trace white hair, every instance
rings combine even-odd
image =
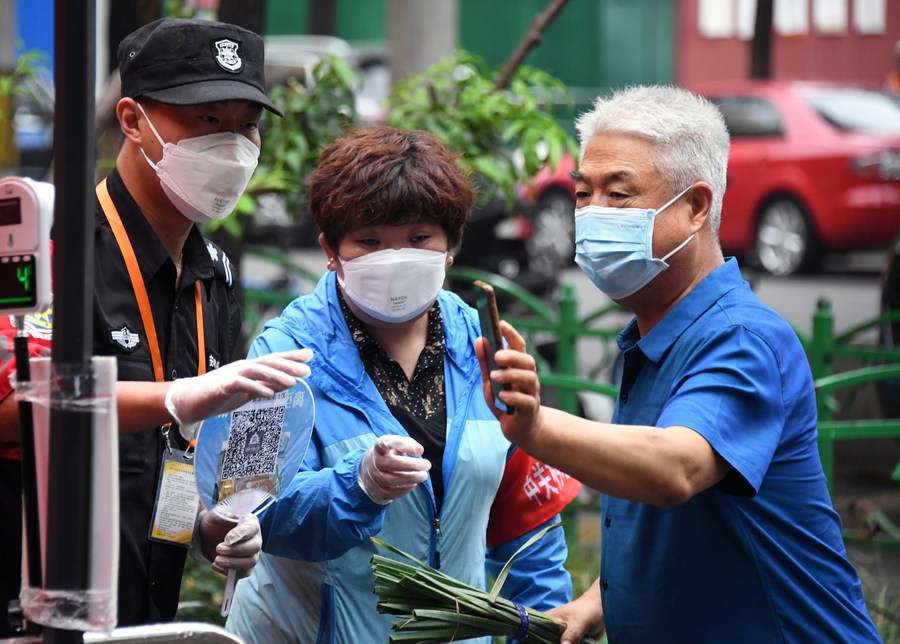
[[[727,164],[730,138],[723,118],[716,106],[707,100],[681,88],[669,86],[634,86],[614,92],[610,97],[600,97],[595,100],[593,110],[580,115],[575,122],[581,146],[580,161],[583,162],[586,147],[594,136],[602,132],[615,132],[644,138],[657,147],[660,153],[655,162],[655,168],[675,193],[697,181],[705,181],[712,187],[713,197],[709,217],[711,231],[717,238],[726,183]]]

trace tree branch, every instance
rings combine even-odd
[[[528,31],[506,63],[494,86],[495,90],[505,89],[509,84],[513,75],[531,49],[540,42],[545,31],[568,2],[568,0],[553,0],[549,6],[535,17]]]

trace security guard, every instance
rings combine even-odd
[[[172,380],[205,373],[233,360],[240,338],[240,311],[234,288],[234,268],[219,248],[203,238],[195,224],[229,216],[256,167],[260,143],[258,126],[264,108],[281,115],[265,94],[263,38],[238,26],[204,21],[161,19],[139,29],[120,42],[118,57],[123,97],[117,105],[117,116],[125,139],[114,170],[97,188],[94,355],[116,355],[120,379],[134,381]],[[176,612],[186,548],[152,535],[166,508],[156,502],[163,452],[180,454],[186,447],[179,433],[165,425],[148,428],[120,438],[121,545],[118,605],[120,625],[172,620]],[[127,412],[144,414],[139,405]]]
[[[120,540],[118,625],[131,625],[173,620],[176,613],[183,567],[194,523],[193,513],[170,505],[158,492],[166,461],[185,457],[187,429],[202,419],[235,408],[253,398],[272,395],[309,374],[309,352],[284,353],[271,360],[232,360],[239,346],[241,319],[234,287],[235,269],[219,248],[201,236],[196,224],[229,216],[256,167],[260,143],[258,127],[263,108],[282,116],[265,94],[262,37],[234,25],[200,20],[160,19],[127,36],[117,49],[123,96],[116,109],[124,140],[113,171],[97,187],[95,237],[93,355],[115,355],[118,364],[117,403],[120,437]],[[215,570],[245,576],[256,563],[262,540],[255,516],[236,524],[212,512],[202,513],[193,541]],[[0,386],[0,442],[18,439],[15,401]],[[0,499],[14,499],[21,492],[4,480]],[[177,520],[188,523],[185,530],[168,530]],[[0,324],[0,339],[10,337]]]

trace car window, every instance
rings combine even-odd
[[[803,96],[808,105],[824,119],[840,130],[856,132],[900,134],[900,104],[886,95],[876,91],[849,88],[847,89],[819,89],[805,91]]]
[[[779,112],[775,105],[763,98],[742,96],[720,97],[711,99],[718,107],[723,116],[731,138],[771,136],[783,136],[784,129]]]

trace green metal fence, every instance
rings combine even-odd
[[[312,292],[322,273],[317,273],[294,261],[282,251],[264,247],[248,246],[243,249],[244,257],[242,264],[242,274],[243,322],[242,327],[246,346],[254,339],[268,319],[276,316],[294,299],[300,295]]]
[[[617,326],[602,323],[615,314],[622,314],[623,308],[615,304],[607,305],[579,318],[578,311],[573,285],[563,283],[559,296],[550,302],[537,297],[507,278],[473,268],[453,266],[447,273],[452,280],[472,282],[477,279],[491,284],[497,293],[517,302],[511,313],[501,312],[501,318],[511,324],[527,338],[550,334],[555,350],[555,357],[551,362],[531,344],[526,345],[536,359],[542,388],[559,389],[555,406],[570,413],[579,414],[580,407],[577,397],[578,392],[593,392],[616,398],[617,387],[580,376],[578,340],[584,338],[595,338],[612,345],[620,330]]]
[[[865,342],[862,338],[866,333],[900,319],[900,313],[889,313],[853,327],[839,334],[835,334],[835,324],[829,300],[818,301],[812,322],[812,332],[809,336],[798,331],[798,335],[809,357],[812,374],[816,386],[819,423],[819,448],[830,491],[833,491],[834,444],[838,441],[900,437],[900,419],[835,420],[841,409],[836,393],[848,392],[852,395],[857,388],[884,380],[900,378],[900,350]],[[835,373],[840,360],[863,365]]]
[[[886,439],[900,439],[900,418],[837,418],[861,388],[889,380],[900,380],[900,350],[865,341],[865,334],[900,320],[900,312],[888,313],[853,327],[839,334],[835,333],[834,318],[829,300],[818,301],[812,320],[812,334],[797,333],[809,357],[817,395],[818,427],[818,447],[830,494],[834,492],[835,481],[834,468],[836,444],[840,441]],[[861,536],[855,531],[845,530],[844,536],[847,541],[863,539],[894,548],[900,547],[900,529],[877,507],[869,518],[882,531]],[[900,462],[891,475],[892,480],[900,485]],[[841,370],[844,363],[861,366]]]

